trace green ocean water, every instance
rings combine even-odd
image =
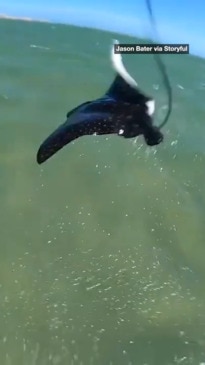
[[[1,208],[0,231],[0,365],[168,365],[177,364],[205,365],[205,358],[205,136],[205,60],[191,56],[179,55],[164,56],[174,92],[173,113],[165,130],[165,142],[158,147],[147,148],[142,139],[128,140],[114,136],[104,137],[83,137],[60,151],[42,167],[36,164],[36,153],[40,144],[54,128],[64,121],[67,111],[84,101],[96,98],[104,93],[114,77],[109,56],[112,39],[116,38],[123,42],[138,42],[133,38],[99,31],[60,25],[0,20],[0,204]],[[123,59],[129,71],[145,92],[155,96],[157,103],[156,124],[161,121],[166,110],[167,100],[161,78],[152,55],[126,55]]]

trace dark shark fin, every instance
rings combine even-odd
[[[68,113],[66,122],[59,126],[41,145],[38,151],[37,156],[37,160],[38,164],[41,164],[47,160],[55,154],[66,145],[78,138],[87,135],[91,135],[95,134],[98,135],[111,134],[116,132],[115,124],[111,123],[109,119],[109,113],[103,113],[99,112],[97,113],[93,112],[92,108],[92,104],[91,102],[83,104],[85,108],[81,111],[75,108],[75,112],[73,111]],[[89,109],[87,112],[86,108],[86,104],[91,104],[91,106],[88,105]]]
[[[52,156],[59,150],[65,146],[68,143],[77,138],[75,133],[73,129],[68,124],[64,123],[58,127],[40,146],[36,157],[38,164],[42,164],[44,162]]]
[[[149,98],[139,91],[139,89],[135,88],[128,83],[118,74],[117,74],[113,82],[110,87],[106,93],[106,95],[112,98],[117,101],[125,102],[135,104],[144,104],[151,99]]]

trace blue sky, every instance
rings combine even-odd
[[[101,29],[110,30],[132,35],[152,36],[147,11],[144,0],[46,0],[6,0],[0,8],[0,13],[17,16],[27,16],[36,19],[46,19],[50,21],[93,27]],[[152,5],[156,20],[161,41],[176,43],[190,43],[190,52],[205,57],[205,42],[204,38],[205,28],[205,0],[152,0]]]

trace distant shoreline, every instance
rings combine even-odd
[[[38,19],[27,17],[16,16],[4,14],[0,13],[0,19],[7,20],[23,21],[28,22],[39,23],[43,23],[68,26],[73,26],[79,28],[83,28],[92,30],[96,30],[105,32],[118,35],[118,36],[121,35],[133,38],[143,39],[144,41],[149,40],[150,44],[152,42],[151,39],[145,39],[141,36],[140,35],[123,32],[116,31],[112,30],[99,28],[95,26],[83,25],[76,24],[68,21],[69,22],[63,22],[45,19]],[[199,53],[191,53],[190,51],[190,56],[194,57],[205,60],[205,56],[199,55]]]
[[[0,19],[14,20],[18,20],[30,22],[36,22],[49,23],[49,21],[45,19],[35,19],[28,17],[21,17],[9,15],[4,14],[0,14]]]

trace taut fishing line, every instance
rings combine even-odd
[[[168,99],[168,108],[167,113],[163,121],[159,126],[160,129],[165,126],[168,121],[169,118],[172,111],[172,89],[167,72],[165,65],[162,60],[159,54],[155,53],[154,56],[158,65],[159,68],[162,74],[163,81],[166,89],[167,89]],[[157,29],[156,22],[154,17],[152,8],[151,4],[151,0],[145,0],[147,7],[149,15],[150,22],[154,31],[156,38],[159,39]]]

